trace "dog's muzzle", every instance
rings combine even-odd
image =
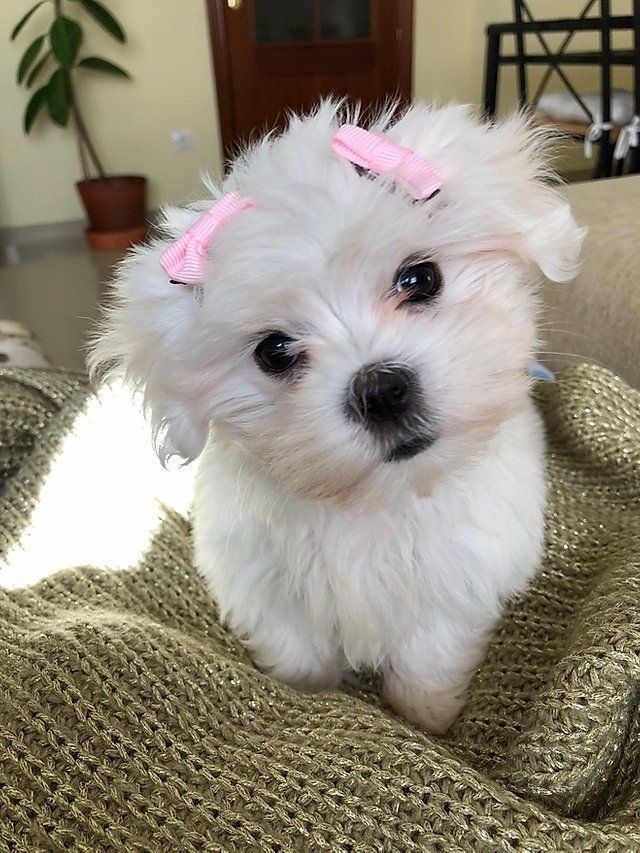
[[[384,461],[390,462],[408,459],[430,446],[435,438],[433,430],[427,423],[424,404],[419,382],[414,372],[406,366],[394,363],[375,363],[361,368],[353,377],[349,386],[345,406],[347,416],[361,425],[379,440],[382,448]]]

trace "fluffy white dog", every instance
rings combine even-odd
[[[93,369],[116,365],[144,392],[161,457],[200,458],[194,508],[196,561],[227,623],[250,650],[259,668],[303,690],[334,689],[347,669],[373,668],[382,675],[386,699],[400,714],[434,732],[445,731],[463,705],[466,688],[505,600],[524,589],[542,559],[545,491],[543,428],[530,399],[527,369],[536,346],[536,280],[540,271],[556,282],[574,276],[582,236],[566,204],[550,186],[544,152],[547,139],[518,115],[500,124],[481,124],[468,108],[414,106],[397,120],[387,113],[370,130],[388,135],[384,144],[435,175],[441,190],[427,199],[410,187],[404,163],[370,168],[338,153],[333,137],[345,117],[337,105],[325,102],[312,116],[292,119],[286,133],[268,136],[235,161],[222,189],[250,198],[244,209],[225,219],[210,238],[200,285],[172,282],[162,266],[163,252],[211,206],[212,200],[166,212],[162,238],[132,253],[118,272],[115,302],[91,357]]]

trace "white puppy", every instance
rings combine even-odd
[[[211,199],[186,210],[167,210],[163,237],[132,253],[119,270],[115,302],[90,359],[94,369],[116,364],[145,395],[161,456],[201,457],[194,506],[196,562],[226,621],[266,672],[304,690],[336,688],[346,669],[373,668],[382,674],[386,699],[399,713],[434,732],[444,731],[460,710],[468,683],[506,599],[524,589],[542,559],[545,488],[543,428],[532,403],[527,369],[536,345],[536,280],[539,270],[557,282],[574,276],[582,236],[565,202],[550,188],[543,152],[547,139],[519,116],[495,125],[481,124],[467,107],[414,107],[397,120],[386,114],[371,128],[411,151],[440,178],[440,193],[418,202],[403,179],[403,167],[361,169],[332,148],[332,138],[345,118],[335,104],[325,103],[309,118],[293,118],[285,134],[267,137],[234,162],[223,188],[250,197],[252,207],[226,219],[212,237],[201,286],[173,283],[161,264],[162,253],[213,204]]]

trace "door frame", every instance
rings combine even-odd
[[[221,140],[225,159],[229,158],[233,151],[233,141],[236,137],[235,119],[233,105],[233,83],[230,72],[230,60],[226,35],[225,10],[226,0],[205,0],[206,4],[212,52],[212,69],[217,95]],[[403,101],[411,101],[412,91],[413,29],[413,0],[395,0],[398,4],[399,20],[396,42],[398,52],[397,59],[399,74],[398,94]]]

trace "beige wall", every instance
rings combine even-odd
[[[220,145],[204,0],[110,0],[110,6],[126,27],[130,41],[122,48],[90,27],[92,35],[85,48],[92,53],[99,52],[125,65],[136,78],[133,83],[102,77],[88,77],[80,92],[86,116],[110,172],[143,172],[150,177],[150,203],[153,208],[163,202],[178,202],[199,193],[199,172],[206,168],[216,175],[220,168]],[[3,43],[0,53],[0,227],[79,219],[82,213],[73,184],[80,174],[71,130],[65,132],[44,121],[38,124],[29,138],[22,135],[21,124],[26,95],[14,85],[16,63],[29,35],[37,29],[34,20],[18,46]],[[512,0],[415,0],[414,51],[414,96],[424,100],[478,102],[482,96],[484,32],[487,22],[510,19]],[[0,34],[7,34],[31,0],[0,0]],[[170,131],[183,128],[193,131],[196,145],[193,151],[174,153],[171,146]],[[515,74],[508,69],[502,77],[502,110],[515,105]],[[536,13],[558,16],[558,0],[536,0]],[[582,88],[597,88],[597,81],[592,72],[571,72]],[[613,0],[614,11],[627,12],[628,0]],[[579,0],[566,0],[567,15],[580,6]],[[571,163],[577,167],[585,165],[575,147]],[[618,82],[628,82],[628,75],[621,74]]]

